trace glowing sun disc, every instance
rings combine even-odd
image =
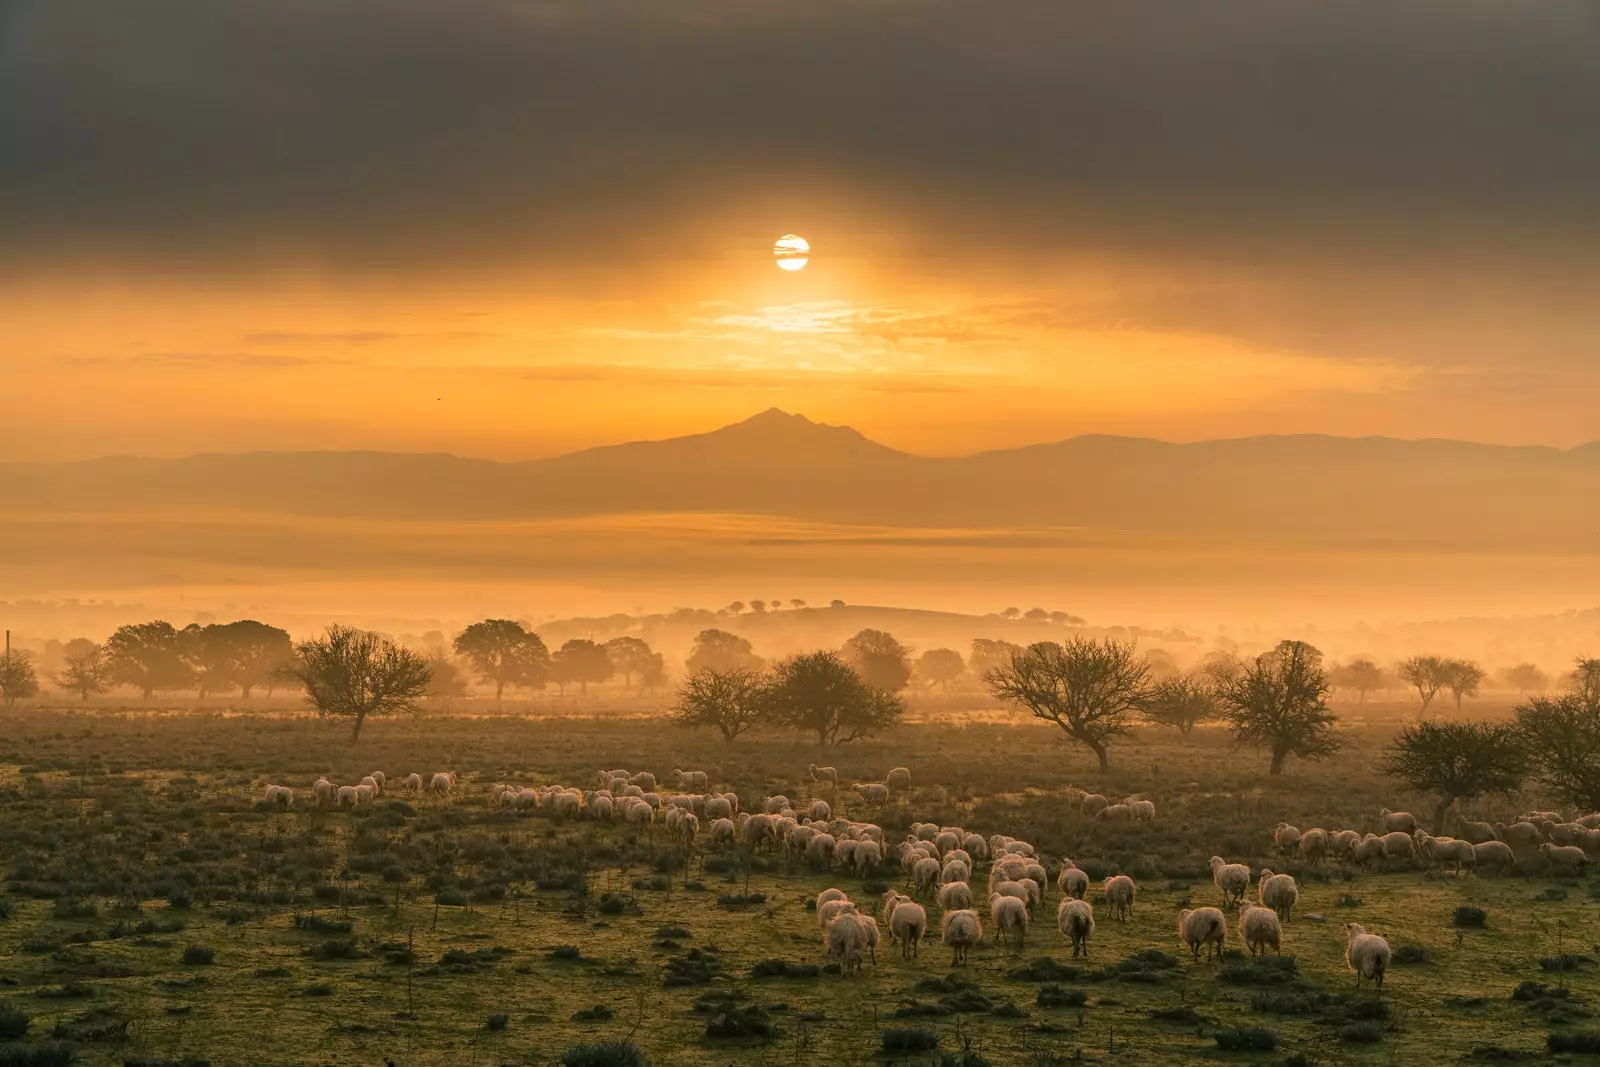
[[[779,268],[790,272],[799,271],[807,265],[811,248],[807,240],[795,234],[786,234],[774,243],[773,254]]]

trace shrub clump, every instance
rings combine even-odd
[[[1600,1033],[1588,1032],[1574,1032],[1562,1033],[1552,1032],[1547,1035],[1547,1050],[1552,1053],[1564,1052],[1577,1053],[1600,1053]]]
[[[1079,968],[1062,964],[1049,957],[1038,957],[1022,967],[1009,971],[1006,976],[1011,980],[1025,982],[1059,982],[1076,980],[1081,973]]]
[[[77,1052],[72,1044],[67,1042],[49,1042],[33,1046],[18,1044],[0,1046],[0,1067],[70,1067],[78,1062]]]
[[[569,1046],[560,1060],[562,1067],[649,1067],[650,1059],[645,1052],[631,1041],[619,1040],[599,1043],[580,1043]]]
[[[1294,981],[1296,976],[1296,962],[1293,956],[1265,956],[1250,962],[1242,961],[1227,963],[1220,969],[1219,978],[1224,981],[1237,984],[1264,985],[1284,984]]]
[[[215,960],[216,953],[213,948],[201,945],[190,945],[184,949],[181,958],[181,962],[186,965],[197,966],[211,965]]]
[[[1036,996],[1036,1006],[1040,1008],[1071,1007],[1080,1007],[1087,1003],[1087,995],[1084,990],[1064,987],[1056,982],[1039,986]]]
[[[925,1052],[937,1048],[939,1041],[937,1033],[931,1029],[919,1027],[897,1027],[884,1030],[880,1036],[881,1050],[886,1053]]]
[[[1478,907],[1467,905],[1463,905],[1455,909],[1452,921],[1454,926],[1470,928],[1481,928],[1486,925],[1487,915],[1486,911]]]
[[[1377,1043],[1381,1038],[1381,1027],[1374,1021],[1356,1021],[1344,1025],[1339,1032],[1340,1039],[1347,1043]]]
[[[603,1004],[597,1004],[589,1008],[580,1010],[572,1014],[571,1019],[576,1022],[597,1021],[606,1021],[612,1019],[616,1012],[610,1007]]]
[[[1217,1046],[1224,1051],[1271,1051],[1276,1048],[1279,1038],[1275,1031],[1262,1028],[1219,1029],[1214,1036]]]
[[[816,964],[799,964],[773,958],[759,961],[751,968],[750,978],[773,977],[806,978],[817,978],[821,973],[821,967]]]
[[[31,1021],[28,1015],[13,1002],[0,1002],[0,1040],[10,1041],[24,1039]]]

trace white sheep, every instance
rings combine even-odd
[[[1497,868],[1502,874],[1515,869],[1515,861],[1514,851],[1504,842],[1495,840],[1473,845],[1474,865],[1479,872],[1486,866]]]
[[[1363,979],[1374,980],[1377,992],[1381,996],[1383,983],[1392,955],[1390,945],[1383,937],[1367,933],[1360,923],[1350,923],[1346,925],[1347,935],[1347,947],[1345,957],[1347,965],[1356,975],[1356,985],[1358,990]]]
[[[808,807],[808,818],[817,821],[829,821],[832,817],[832,810],[827,801],[819,799],[813,801]]]
[[[847,898],[835,898],[820,903],[817,908],[817,915],[819,926],[826,929],[830,923],[842,913],[857,911],[857,906]]]
[[[655,809],[641,800],[634,799],[624,810],[624,822],[631,826],[642,826],[653,831],[655,816]]]
[[[951,882],[940,886],[937,894],[936,901],[941,910],[948,911],[970,909],[973,903],[973,895],[969,884],[965,882]]]
[[[1539,847],[1539,853],[1548,866],[1565,870],[1581,871],[1589,862],[1589,858],[1582,848],[1577,846],[1562,846],[1546,842]]]
[[[894,767],[886,774],[885,783],[889,789],[909,789],[912,784],[912,776],[908,768],[902,767]]]
[[[420,773],[412,772],[403,781],[404,788],[411,794],[417,794],[422,790],[423,782]]]
[[[1454,838],[1433,836],[1424,831],[1418,830],[1416,837],[1417,850],[1429,860],[1428,871],[1441,864],[1454,863],[1457,875],[1461,874],[1465,866],[1474,866],[1476,862],[1475,846],[1470,842]]]
[[[952,966],[965,965],[970,948],[980,943],[982,936],[982,928],[977,913],[969,909],[959,909],[943,914],[941,935],[943,943],[952,950]]]
[[[287,808],[292,805],[294,796],[292,787],[270,784],[265,787],[264,798],[265,802]]]
[[[705,800],[704,809],[705,817],[709,819],[730,819],[734,813],[732,807],[724,797],[709,797]]]
[[[1354,860],[1356,847],[1364,837],[1360,832],[1348,829],[1334,831],[1329,837],[1328,852],[1336,858],[1345,861]]]
[[[359,785],[369,787],[375,796],[381,792],[381,788],[376,778],[369,775],[360,780]]]
[[[1240,904],[1237,927],[1240,939],[1245,943],[1252,956],[1264,955],[1267,947],[1271,947],[1275,954],[1281,954],[1282,929],[1278,915],[1271,907],[1258,906],[1245,901]]]
[[[926,912],[920,904],[902,899],[894,908],[888,918],[892,937],[901,942],[902,958],[916,958],[919,954],[920,942],[926,934],[928,923]]]
[[[910,837],[920,841],[933,842],[941,828],[937,823],[911,822],[909,829]]]
[[[1409,860],[1414,857],[1416,849],[1416,843],[1410,832],[1392,831],[1383,835],[1379,838],[1383,847],[1383,854],[1386,859],[1394,859]]]
[[[655,775],[648,771],[640,771],[628,777],[628,783],[637,786],[646,792],[652,792],[657,790],[657,781]]]
[[[938,853],[943,856],[959,847],[961,843],[961,836],[954,832],[946,830],[936,834],[933,842]]]
[[[932,892],[936,890],[939,880],[941,865],[937,859],[929,858],[924,858],[917,861],[912,868],[911,874],[914,887],[914,893],[919,896],[925,892]]]
[[[1258,900],[1261,905],[1273,909],[1280,919],[1285,922],[1292,921],[1292,908],[1298,900],[1298,887],[1295,879],[1289,874],[1276,874],[1269,869],[1263,868],[1259,874],[1258,887]]]
[[[1112,822],[1129,822],[1133,818],[1131,806],[1126,804],[1107,805],[1098,811],[1093,817],[1095,821]]]
[[[813,783],[825,782],[836,785],[838,780],[838,772],[836,768],[831,766],[819,767],[812,763],[808,768],[808,776]]]
[[[1298,846],[1303,860],[1307,863],[1314,866],[1320,866],[1328,851],[1329,843],[1329,836],[1326,830],[1319,828],[1313,828],[1303,832]]]
[[[596,797],[589,809],[594,819],[600,821],[610,821],[614,814],[615,802],[612,797],[602,795]],[[519,802],[521,798],[519,793]]]
[[[342,808],[355,808],[360,800],[360,794],[356,786],[340,786],[336,792],[338,806]]]
[[[1089,902],[1080,899],[1068,898],[1062,900],[1058,907],[1058,928],[1071,942],[1073,958],[1078,958],[1081,950],[1082,955],[1087,959],[1089,940],[1095,929],[1092,906]]]
[[[989,858],[990,852],[987,842],[981,835],[974,833],[968,833],[963,836],[962,847],[975,860],[980,862]]]
[[[1219,856],[1212,856],[1209,862],[1215,884],[1223,894],[1223,908],[1241,899],[1248,888],[1251,873],[1248,864],[1229,864]]]
[[[864,876],[876,868],[882,860],[881,849],[877,842],[870,839],[855,841],[852,859],[854,868],[858,875]]]
[[[581,795],[574,791],[564,791],[555,795],[551,801],[551,814],[553,820],[568,819],[577,820],[581,813]],[[634,804],[628,803],[623,808],[625,820]]]
[[[1106,797],[1098,794],[1087,794],[1080,799],[1079,807],[1082,815],[1092,817],[1110,805]]]
[[[456,772],[436,772],[432,777],[429,783],[429,792],[437,796],[444,797],[452,791],[457,781]]]
[[[1058,877],[1058,887],[1065,896],[1077,899],[1084,899],[1089,889],[1090,883],[1088,874],[1067,861],[1068,865],[1063,867]]]
[[[991,919],[996,929],[996,939],[1003,942],[1007,940],[1007,933],[1015,933],[1016,945],[1019,950],[1024,946],[1029,920],[1028,912],[1023,900],[1013,896],[996,896],[990,903]]]
[[[370,804],[376,797],[376,786],[363,783],[354,787],[360,804]]]
[[[808,860],[819,861],[825,864],[830,863],[838,847],[838,842],[831,834],[820,833],[813,836],[806,844],[806,855]]]
[[[685,812],[677,823],[675,837],[687,849],[692,849],[699,832],[700,826],[699,819],[691,812]]]
[[[694,792],[704,792],[709,788],[710,782],[709,775],[702,771],[691,771],[673,770],[681,789]]]
[[[1178,918],[1178,927],[1181,941],[1191,950],[1194,960],[1198,962],[1201,948],[1205,946],[1208,962],[1214,955],[1218,960],[1222,957],[1226,931],[1225,919],[1221,910],[1209,906],[1196,909],[1186,909],[1180,912]]]
[[[1495,825],[1495,838],[1504,841],[1516,849],[1533,849],[1543,842],[1544,836],[1537,826],[1530,822],[1524,820],[1508,825]]]
[[[1387,808],[1382,808],[1379,814],[1379,827],[1385,833],[1400,831],[1409,835],[1415,832],[1418,824],[1415,816],[1409,812],[1394,812]]]
[[[381,771],[373,771],[369,777],[373,779],[377,786],[378,793],[381,795],[385,792],[387,780],[385,773]]]
[[[325,777],[321,777],[313,784],[312,793],[319,806],[326,808],[334,803],[336,795],[336,787]]]
[[[843,869],[853,869],[855,853],[859,842],[852,838],[842,836],[835,839],[834,855]]]
[[[945,884],[956,882],[969,882],[971,874],[969,866],[957,860],[944,862],[940,872],[940,883]]]
[[[735,843],[737,834],[737,827],[731,819],[725,818],[718,818],[711,823],[709,831],[709,844],[714,848],[732,847]]]
[[[1496,839],[1494,827],[1490,823],[1481,821],[1474,821],[1457,818],[1455,822],[1455,835],[1458,839],[1465,840],[1475,845],[1491,841]]]
[[[1274,844],[1279,851],[1286,852],[1298,845],[1302,837],[1301,830],[1285,822],[1281,822],[1275,827],[1273,836]]]
[[[752,848],[760,848],[769,842],[776,842],[776,824],[772,816],[765,813],[749,815],[742,825],[742,836],[744,844]]]
[[[1126,875],[1117,875],[1106,880],[1104,887],[1104,895],[1109,912],[1112,918],[1118,921],[1126,921],[1131,914],[1136,895],[1137,888],[1132,878]]]
[[[867,924],[858,914],[843,911],[826,926],[826,943],[828,956],[839,961],[843,978],[858,974],[865,954],[870,948]]]
[[[1156,806],[1154,802],[1149,800],[1129,801],[1129,806],[1134,821],[1142,821],[1149,822],[1154,820],[1156,813]]]
[[[853,789],[862,800],[870,804],[879,805],[887,804],[889,798],[889,790],[887,786],[880,783],[855,783]]]

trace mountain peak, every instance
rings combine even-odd
[[[756,428],[772,426],[794,427],[803,426],[809,427],[819,425],[803,415],[789,412],[774,406],[760,412],[732,425]]]

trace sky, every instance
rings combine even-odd
[[[923,454],[954,454],[1104,431],[1179,440],[1308,431],[1571,445],[1600,437],[1600,4],[1592,0],[1304,0],[961,2],[954,0],[254,0],[2,0],[0,21],[0,461],[264,449],[387,448],[523,459],[621,440],[699,432],[775,405]],[[771,243],[790,231],[808,237],[816,253],[804,272],[777,271]]]

